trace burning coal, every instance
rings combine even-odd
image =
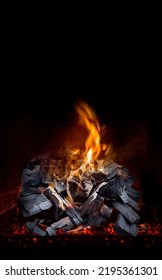
[[[101,142],[101,128],[97,117],[94,111],[84,102],[82,101],[76,105],[76,110],[79,116],[80,124],[85,128],[88,133],[85,143],[85,147],[79,147],[69,150],[65,157],[56,160],[49,155],[39,156],[31,160],[22,173],[22,189],[18,201],[18,205],[21,210],[24,217],[32,218],[39,213],[45,210],[52,209],[53,213],[50,218],[50,223],[44,231],[38,225],[47,222],[46,216],[41,220],[37,217],[33,220],[28,219],[26,226],[30,231],[42,236],[49,235],[56,235],[59,231],[68,232],[72,230],[77,231],[81,228],[87,232],[90,227],[101,225],[110,218],[112,214],[116,213],[116,222],[114,226],[115,232],[121,235],[126,235],[130,234],[136,237],[138,229],[138,225],[140,218],[136,211],[140,210],[138,205],[140,194],[133,187],[135,180],[130,174],[127,169],[113,161],[110,156],[110,146]]]

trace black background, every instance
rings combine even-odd
[[[20,30],[11,26],[6,34],[6,48],[4,57],[5,61],[3,68],[3,81],[0,118],[1,128],[1,151],[0,166],[1,172],[0,183],[1,191],[17,190],[20,183],[20,177],[23,168],[32,157],[45,152],[52,138],[57,139],[58,145],[62,143],[62,133],[60,138],[54,133],[78,125],[78,119],[74,107],[77,100],[81,98],[94,108],[102,125],[106,124],[110,131],[110,138],[117,155],[117,161],[129,167],[140,180],[143,201],[147,206],[143,222],[151,221],[156,217],[150,215],[149,207],[154,207],[161,212],[162,162],[161,110],[160,96],[161,92],[161,80],[159,68],[160,64],[159,37],[152,25],[148,27],[146,23],[137,30],[131,26],[129,31],[127,28],[118,26],[109,36],[115,22],[112,22],[108,29],[101,34],[101,29],[93,28],[87,30],[87,36],[78,31],[68,30],[64,26],[58,37],[54,36],[57,28],[47,34],[47,29],[40,28],[39,24],[32,30]],[[157,258],[155,249],[153,258]],[[118,250],[116,247],[115,256]]]

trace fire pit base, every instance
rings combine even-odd
[[[123,237],[114,233],[113,228],[110,223],[106,228],[99,227],[92,229],[86,229],[86,232],[75,234],[66,234],[58,233],[58,235],[49,237],[43,237],[32,234],[29,233],[23,222],[24,222],[18,214],[16,214],[17,208],[15,207],[6,212],[0,216],[0,221],[1,225],[0,232],[0,259],[4,259],[8,260],[13,259],[17,260],[22,259],[43,259],[51,259],[55,260],[64,259],[111,259],[146,259],[151,260],[160,258],[162,249],[162,229],[161,212],[157,212],[158,224],[151,223],[153,219],[149,207],[145,208],[141,208],[141,223],[136,237],[128,236]]]

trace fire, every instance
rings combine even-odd
[[[86,158],[86,163],[90,164],[92,160],[93,150],[92,151],[91,147],[87,153]]]
[[[102,173],[103,167],[103,163],[108,157],[110,153],[110,145],[104,144],[106,143],[101,143],[101,133],[105,127],[100,127],[98,119],[96,114],[92,108],[84,101],[81,101],[75,105],[76,111],[79,117],[79,123],[85,128],[88,133],[88,135],[85,141],[84,147],[75,147],[68,150],[69,155],[66,159],[66,163],[61,160],[58,160],[54,169],[52,163],[52,171],[53,177],[57,180],[65,181],[69,182],[72,178],[77,177],[79,181],[82,181],[83,176],[86,172],[91,173],[95,171],[101,171]]]
[[[101,149],[101,145],[100,140],[101,140],[100,133],[100,126],[96,115],[93,109],[83,101],[82,101],[76,105],[76,110],[80,118],[80,123],[85,127],[89,134],[86,140],[85,145],[85,159],[87,163],[93,163],[98,157],[100,153]]]
[[[76,195],[80,195],[85,198],[90,192],[93,186],[91,182],[88,182],[88,176],[94,172],[102,171],[103,167],[103,163],[108,155],[109,151],[109,145],[101,143],[101,131],[103,131],[103,127],[100,127],[98,119],[96,114],[92,108],[88,104],[81,100],[75,107],[79,117],[79,123],[85,128],[88,133],[85,143],[84,148],[74,148],[71,152],[71,156],[68,157],[65,166],[65,173],[64,177],[56,178],[66,180],[67,184],[67,198],[70,202],[74,202],[72,193]],[[86,186],[82,187],[82,183],[84,180],[86,176]]]
[[[85,143],[84,148],[74,148],[71,152],[71,156],[67,160],[66,165],[65,176],[61,179],[65,179],[67,183],[67,198],[70,202],[74,203],[72,192],[76,196],[82,196],[85,198],[90,192],[93,186],[92,182],[88,182],[88,177],[94,172],[103,172],[105,160],[109,157],[110,146],[101,142],[101,133],[105,127],[100,127],[99,122],[97,116],[95,112],[88,104],[81,100],[75,107],[79,117],[79,123],[85,128],[88,133]],[[85,179],[86,176],[86,185],[82,186],[82,183]]]

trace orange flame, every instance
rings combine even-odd
[[[81,123],[86,129],[87,130],[89,134],[86,140],[85,147],[85,155],[84,155],[86,164],[90,164],[93,163],[98,157],[100,153],[101,149],[100,138],[100,126],[96,115],[92,108],[89,107],[83,100],[76,105],[76,110],[79,115]]]

